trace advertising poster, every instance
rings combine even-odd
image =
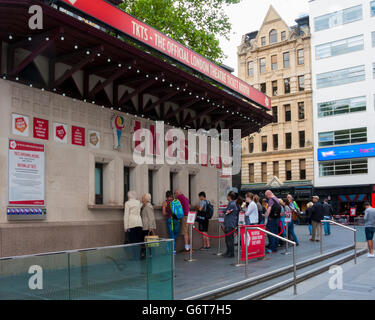
[[[45,205],[45,149],[44,145],[25,142],[14,140],[9,140],[8,163],[8,197],[9,205]]]
[[[12,114],[12,134],[21,136],[28,137],[29,135],[29,117],[17,114]]]
[[[33,137],[38,139],[47,140],[49,139],[49,121],[44,119],[36,118],[34,118],[33,127]]]
[[[54,141],[63,143],[67,143],[67,132],[68,128],[67,125],[58,123],[54,123],[54,128],[53,126],[54,134]]]
[[[81,146],[85,146],[85,128],[74,126],[72,126],[72,144],[74,145]]]
[[[88,132],[88,138],[89,146],[93,148],[100,148],[100,133],[96,131],[90,130]]]
[[[249,261],[251,259],[263,257],[265,254],[265,234],[262,232],[258,230],[247,230],[248,234],[247,238],[248,256]],[[241,233],[241,261],[246,261],[245,235],[245,229],[243,226],[241,229],[240,227]],[[266,227],[263,225],[255,225],[252,227],[258,227],[263,229]]]

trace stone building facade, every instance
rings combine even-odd
[[[281,196],[290,192],[295,194],[297,199],[304,204],[311,195],[313,180],[313,121],[312,102],[310,33],[308,16],[303,17],[296,20],[297,25],[289,27],[271,5],[259,31],[252,32],[243,36],[241,44],[238,48],[238,67],[239,77],[265,93],[271,97],[271,113],[275,117],[275,122],[263,128],[258,132],[243,139],[242,144],[242,191],[250,190],[261,194],[268,188],[273,188]]]

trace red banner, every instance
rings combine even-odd
[[[75,145],[81,146],[85,146],[85,129],[80,127],[72,126],[72,144]]]
[[[36,118],[34,118],[33,127],[33,137],[36,138],[46,140],[50,139],[49,138],[49,121],[44,119]]]
[[[155,49],[196,70],[210,78],[218,82],[250,99],[256,103],[270,110],[270,98],[254,88],[244,81],[238,78],[219,66],[210,61],[197,53],[187,48],[178,42],[173,40],[157,30],[142,22],[118,8],[103,0],[61,0],[64,2],[99,20]]]
[[[248,260],[256,258],[264,257],[265,253],[265,235],[262,231],[256,230],[247,230],[248,234],[247,238],[248,252]],[[241,261],[246,261],[246,257],[245,236],[245,226],[240,226],[241,234]],[[265,225],[251,225],[251,227],[257,227],[265,229]]]

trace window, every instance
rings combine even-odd
[[[266,45],[266,37],[261,37],[261,45],[264,46]]]
[[[366,96],[359,97],[332,101],[320,103],[318,105],[318,117],[324,117],[349,113],[362,111],[366,111]]]
[[[175,176],[177,174],[171,171],[170,172],[170,186],[169,190],[173,192],[174,192],[174,188]],[[190,196],[189,199],[191,199]]]
[[[300,148],[304,148],[305,146],[305,131],[299,131],[299,146]]]
[[[285,118],[285,122],[287,122],[291,121],[291,106],[289,105],[285,105],[284,108]]]
[[[195,181],[196,175],[192,174],[189,174],[189,182],[188,191],[189,197],[188,195],[189,199],[189,204],[193,203],[192,202],[193,196],[193,192],[197,192],[196,191],[194,187],[195,187]]]
[[[317,75],[317,88],[323,88],[341,85],[365,80],[365,65],[360,65],[362,66],[358,66],[340,70],[334,71],[329,72]]]
[[[283,64],[284,68],[289,68],[290,66],[290,54],[289,52],[285,52],[284,54],[283,52]]]
[[[262,164],[261,162],[261,182],[266,183],[267,181],[267,163],[263,162]]]
[[[324,44],[317,46],[315,52],[316,58],[317,60],[345,54],[352,52],[359,51],[364,49],[364,36],[362,35],[349,38]]]
[[[375,47],[375,32],[372,32],[372,47]]]
[[[301,50],[297,50],[297,59],[298,65],[303,65],[304,63],[304,49],[299,49]]]
[[[285,136],[285,148],[287,149],[291,149],[292,143],[292,134],[290,133],[286,133]]]
[[[301,120],[305,119],[305,111],[304,102],[298,102],[298,119]]]
[[[103,204],[103,164],[101,163],[96,163],[95,166],[95,204],[99,204],[97,205]]]
[[[288,181],[292,180],[291,162],[291,160],[287,160],[286,162],[285,160],[285,166],[286,180]]]
[[[319,146],[322,147],[338,145],[352,144],[364,142],[367,142],[367,129],[366,127],[360,128],[343,130],[327,132],[319,133],[318,137],[319,141]]]
[[[272,94],[273,96],[277,96],[278,94],[278,90],[277,81],[272,81]]]
[[[370,6],[371,16],[375,16],[375,1],[371,1],[370,4]]]
[[[286,31],[282,31],[281,34],[281,41],[287,40],[286,39]]]
[[[274,161],[273,164],[273,176],[279,177],[279,163],[278,161]]]
[[[262,58],[258,61],[261,61],[259,62],[260,64],[260,72],[261,74],[266,72],[266,58]]]
[[[250,164],[248,165],[249,171],[249,183],[253,183],[255,182],[254,175],[254,164]]]
[[[252,76],[251,77],[254,75],[254,65],[253,61],[249,61],[248,64],[248,76]]]
[[[285,94],[289,94],[290,92],[290,78],[286,78],[285,80],[284,78],[284,92]]]
[[[278,134],[274,134],[273,137],[273,148],[274,150],[278,150]]]
[[[262,152],[266,152],[267,150],[267,136],[262,136],[261,140],[262,146]]]
[[[319,31],[335,27],[341,25],[350,23],[362,19],[362,4],[357,6],[353,7],[339,11],[328,14],[323,16],[317,17],[314,20],[315,27],[315,31]]]
[[[253,138],[250,138],[249,141],[249,153],[253,153],[254,151],[254,145]]]
[[[270,44],[276,43],[277,41],[277,32],[274,28],[272,31],[271,29],[269,36],[270,40]]]
[[[319,163],[319,173],[321,177],[330,176],[345,175],[364,174],[368,174],[368,159],[362,159],[358,160],[347,160],[343,161],[323,162]]]
[[[273,107],[272,108],[272,115],[274,118],[274,122],[277,123],[278,121],[278,108],[279,107],[275,106]]]
[[[154,178],[154,171],[152,170],[148,170],[148,192],[151,196],[152,202],[154,198],[153,195],[153,190],[154,184],[153,186]]]
[[[277,70],[278,66],[277,65],[277,55],[273,55],[272,57],[271,55],[271,62],[272,70]]]
[[[266,83],[261,83],[260,86],[260,91],[265,94],[266,94]]]
[[[300,159],[299,162],[300,178],[300,180],[306,180],[306,160],[304,159]]]
[[[127,200],[127,195],[130,190],[130,170],[132,170],[128,167],[124,167],[124,202],[128,201]]]
[[[299,91],[304,91],[305,89],[304,78],[303,74],[302,76],[298,76],[298,87]]]

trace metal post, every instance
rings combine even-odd
[[[354,230],[354,261],[356,265],[357,263],[357,248],[356,250],[357,242],[357,238],[356,236],[357,230]]]
[[[320,223],[320,253],[322,256],[323,252],[323,246],[322,242],[323,236],[322,238],[323,229],[323,225],[324,224]]]
[[[286,240],[286,248],[285,252],[284,252],[281,254],[287,255],[289,254],[288,250],[288,246],[289,244]],[[288,239],[288,223],[286,223],[286,235],[285,239]]]
[[[189,259],[185,261],[192,262],[197,260],[193,259],[193,239],[192,235],[193,225],[191,224],[189,225],[190,229],[189,231],[190,235],[190,246]]]
[[[241,267],[245,265],[240,261],[241,251],[241,241],[242,243],[241,234],[241,225],[238,225],[237,242],[237,248],[238,246],[237,255],[237,260],[234,264],[235,267]]]
[[[218,250],[216,254],[214,252],[214,255],[220,256],[224,253],[221,252],[221,237],[220,239],[221,233],[221,225],[219,219],[218,221],[218,232],[219,240],[218,238],[219,243],[218,244]]]
[[[297,295],[297,278],[296,273],[297,269],[296,264],[296,243],[294,243],[293,248],[293,256],[294,272],[294,295]]]
[[[245,262],[246,260],[245,267],[245,273],[247,278],[248,274],[248,247],[247,243],[248,235],[248,230],[249,229],[245,228],[245,235],[244,239],[245,251],[246,256],[245,257]]]

